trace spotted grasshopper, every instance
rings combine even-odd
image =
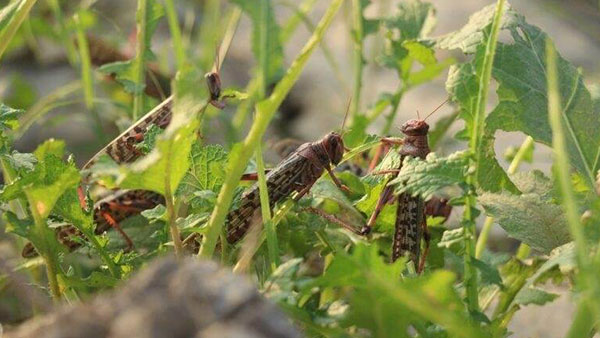
[[[366,224],[361,231],[365,235],[369,233],[374,225],[377,218],[386,203],[397,202],[397,208],[391,258],[392,262],[403,256],[407,255],[417,268],[417,272],[421,272],[424,267],[425,261],[429,248],[430,237],[427,229],[426,218],[426,203],[421,197],[403,193],[398,195],[394,195],[394,186],[388,184],[399,172],[405,157],[409,156],[424,159],[430,152],[428,141],[429,125],[424,121],[448,101],[446,101],[432,111],[424,120],[416,119],[410,120],[403,124],[400,129],[406,136],[402,139],[395,139],[385,138],[381,141],[386,145],[399,145],[398,153],[400,157],[400,167],[392,170],[382,170],[376,174],[388,174],[395,176],[388,179],[374,210]],[[436,211],[448,217],[449,211],[447,206],[439,206],[444,210],[435,210],[435,206],[432,201],[427,207],[432,212]],[[421,243],[423,239],[425,243],[425,251],[421,258]]]

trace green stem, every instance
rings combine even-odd
[[[181,30],[179,24],[176,10],[174,5],[173,0],[164,0],[165,10],[169,27],[173,41],[173,44],[175,56],[177,70],[180,70],[186,62],[185,51],[184,46],[182,42]]]
[[[362,83],[362,75],[364,62],[363,61],[363,10],[361,0],[352,0],[353,31],[352,33],[353,49],[353,64],[354,80],[353,89],[352,106],[350,110],[350,125],[352,125],[358,113],[360,106],[360,99]]]
[[[59,272],[58,257],[55,251],[51,248],[52,244],[48,241],[56,241],[54,234],[47,226],[46,222],[41,216],[36,207],[33,199],[27,192],[24,193],[29,201],[30,211],[34,220],[35,227],[34,231],[40,245],[42,246],[36,248],[45,262],[48,281],[52,296],[55,301],[58,301],[61,297],[61,293],[58,281],[57,275]]]
[[[392,107],[390,112],[388,116],[386,116],[386,122],[381,132],[381,135],[388,135],[395,120],[398,110],[399,105],[405,92],[407,89],[406,87],[402,86],[394,95],[392,103]]]
[[[91,62],[88,42],[80,22],[79,13],[73,16],[76,28],[77,42],[80,60],[80,68],[82,80],[85,104],[87,109],[90,111],[94,122],[94,129],[100,142],[103,144],[108,142],[106,135],[103,131],[102,127],[102,123],[94,104],[94,95],[92,73]]]
[[[136,15],[136,27],[137,31],[136,40],[136,55],[134,75],[134,83],[140,88],[144,86],[145,82],[145,52],[147,48],[146,43],[146,33],[148,4],[147,0],[138,0]],[[136,121],[142,116],[144,108],[144,90],[137,90],[134,95],[132,119]]]
[[[177,259],[183,259],[183,246],[179,229],[176,223],[176,219],[177,213],[174,204],[174,197],[172,193],[171,180],[171,160],[166,166],[164,182],[165,186],[165,198],[167,213],[168,224],[173,242],[175,255]],[[173,143],[172,139],[169,143],[168,153],[171,154],[172,150]]]
[[[17,31],[27,16],[29,12],[33,6],[36,2],[36,0],[24,0],[16,10],[12,18],[9,23],[0,33],[0,59],[1,59],[6,49]]]
[[[73,66],[77,64],[77,53],[74,45],[69,35],[61,8],[58,0],[48,0],[50,6],[53,12],[55,19],[58,24],[58,34],[65,48],[68,61]]]
[[[216,205],[210,218],[207,227],[206,235],[199,253],[199,257],[212,257],[216,242],[233,198],[233,194],[248,161],[254,152],[275,112],[298,78],[307,61],[322,39],[325,32],[344,0],[333,0],[315,31],[298,56],[292,63],[286,74],[275,87],[270,97],[256,104],[256,118],[248,134],[242,144],[233,149],[228,165],[228,171],[218,197]]]
[[[265,175],[265,169],[261,146],[261,141],[259,140],[255,151],[257,167],[259,191],[261,206],[262,219],[267,237],[267,242],[268,252],[270,263],[269,265],[273,272],[279,264],[278,259],[278,248],[277,239],[274,231],[274,227],[271,221],[271,211],[268,192],[268,188]],[[269,13],[268,8],[268,2],[264,0],[260,0],[261,25],[258,27],[259,31],[260,46],[259,59],[259,66],[258,77],[260,81],[258,100],[263,100],[266,94],[268,75],[269,58],[268,51],[270,50],[268,45],[269,41],[269,33],[266,23],[269,21],[267,17]]]
[[[475,217],[472,211],[476,209],[476,196],[474,190],[477,184],[477,180],[481,153],[481,140],[484,134],[485,119],[486,115],[485,113],[496,47],[504,5],[504,0],[498,0],[495,10],[495,14],[486,46],[481,72],[479,75],[479,82],[477,100],[474,113],[474,124],[469,145],[470,150],[474,157],[471,161],[471,165],[476,169],[466,177],[466,182],[470,189],[466,196],[465,211],[463,217],[463,224],[465,232],[464,277],[464,281],[467,297],[467,306],[470,311],[479,311],[478,299],[477,272],[472,262],[475,256],[476,238],[476,228]]]
[[[551,40],[546,39],[546,52],[548,100],[548,107],[550,124],[552,131],[552,141],[555,167],[554,174],[558,182],[562,199],[562,205],[570,232],[575,244],[576,259],[579,267],[579,271],[576,282],[582,293],[579,305],[580,311],[585,306],[589,305],[594,318],[600,318],[600,304],[598,300],[600,296],[600,286],[598,274],[589,256],[591,251],[588,245],[583,225],[580,220],[580,216],[570,175],[571,171],[565,134],[562,121],[565,117],[561,103],[559,80],[555,48]],[[592,300],[586,304],[587,299]]]
[[[530,150],[534,143],[534,139],[530,136],[526,136],[528,137],[524,140],[508,168],[507,173],[510,175],[515,174],[519,166],[523,161],[525,156]],[[485,220],[480,234],[477,240],[475,255],[476,258],[480,258],[486,246],[488,239],[494,220],[494,218],[488,215]],[[528,255],[527,248],[523,247],[528,245],[521,243],[521,247],[519,249],[521,255]]]

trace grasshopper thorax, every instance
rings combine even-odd
[[[211,100],[217,100],[220,98],[221,94],[221,84],[220,77],[218,73],[219,72],[210,72],[205,74],[206,82],[207,80],[207,85],[209,89]]]
[[[342,160],[345,150],[343,140],[340,134],[335,132],[331,132],[325,136],[322,140],[322,144],[326,151],[329,158],[330,162],[336,165]]]
[[[403,133],[408,136],[426,136],[429,129],[429,125],[423,120],[413,119],[404,123],[400,128]]]

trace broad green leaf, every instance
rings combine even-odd
[[[385,181],[380,183],[372,185],[370,189],[367,189],[367,194],[363,196],[360,200],[355,203],[355,207],[369,217],[373,212],[385,185]],[[393,233],[396,216],[397,203],[391,204],[393,205],[385,204],[376,221],[375,228],[379,231]]]
[[[396,186],[395,192],[399,194],[407,192],[413,195],[417,195],[421,196],[426,200],[430,198],[434,193],[447,186],[456,185],[461,185],[468,170],[468,158],[465,152],[458,152],[443,158],[438,158],[434,153],[430,153],[425,160],[411,157],[406,157],[403,162],[401,169],[397,177],[388,183]]]
[[[183,179],[179,188],[178,193],[190,198],[196,192],[209,190],[215,192],[217,192],[223,182],[225,174],[225,169],[228,154],[222,146],[218,145],[212,145],[202,146],[201,142],[196,142],[192,147],[190,157],[190,168]]]
[[[435,16],[435,10],[432,4],[419,1],[421,0],[411,0],[398,3],[398,10],[396,15],[386,20],[385,23],[386,27],[393,29],[397,29],[400,33],[400,40],[413,40],[425,37],[432,31],[435,26],[436,21]]]
[[[26,172],[12,183],[5,186],[0,195],[0,199],[6,201],[25,196],[27,197],[31,208],[35,208],[36,212],[43,218],[46,218],[53,209],[56,202],[66,190],[76,186],[80,179],[79,173],[73,162],[65,163],[55,156],[48,153],[42,161],[38,161],[33,170]]]
[[[255,57],[257,58],[264,52],[268,60],[266,64],[268,65],[266,83],[270,84],[278,80],[283,75],[283,62],[284,60],[283,49],[280,41],[279,26],[275,19],[275,14],[270,0],[247,1],[243,0],[233,0],[233,2],[245,11],[251,19],[253,24],[252,37],[252,50]],[[268,31],[268,41],[266,41],[266,50],[262,50],[260,35],[262,29]],[[261,8],[266,8],[262,12]]]
[[[175,191],[190,165],[189,155],[192,144],[196,136],[195,131],[199,121],[187,118],[183,115],[175,115],[168,128],[157,140],[155,149],[146,156],[130,165],[114,166],[106,166],[106,162],[100,163],[92,168],[96,176],[100,176],[100,183],[108,187],[118,187],[128,189],[139,189],[150,190],[164,195],[168,184],[171,191]]]
[[[35,157],[39,160],[43,160],[47,154],[51,154],[59,158],[63,158],[64,154],[64,150],[66,145],[63,140],[57,140],[50,138],[42,143],[42,144],[38,146],[34,152]]]
[[[553,249],[570,241],[569,231],[564,216],[564,212],[560,206],[549,202],[543,199],[540,195],[534,194],[530,194],[514,195],[506,193],[484,193],[479,196],[478,201],[484,208],[487,215],[494,217],[496,221],[511,237],[515,238],[544,253],[548,253]]]
[[[66,164],[53,155],[48,154],[43,161],[39,162],[32,175],[39,174],[33,184],[22,187],[26,192],[31,208],[35,208],[42,218],[46,218],[54,208],[55,204],[65,191],[78,185],[80,178],[79,173],[73,162]]]
[[[474,114],[477,103],[477,97],[479,89],[479,82],[478,75],[485,50],[485,46],[480,44],[472,62],[456,65],[450,67],[446,85],[447,90],[453,101],[457,102],[459,106],[459,117],[465,121],[465,130],[462,134],[470,135],[474,132]],[[482,136],[482,144],[481,148],[482,152],[479,156],[480,160],[478,164],[479,168],[476,173],[478,186],[483,190],[495,192],[506,189],[516,194],[517,190],[497,161],[493,147],[494,141],[493,134],[487,133]]]
[[[437,38],[431,39],[436,45],[436,47],[444,49],[460,49],[466,54],[471,54],[475,53],[479,45],[483,43],[487,36],[486,29],[492,23],[496,8],[496,4],[491,4],[470,16],[467,24],[460,29],[456,31]],[[513,26],[516,14],[508,3],[505,4],[500,28],[502,29]]]
[[[559,297],[559,295],[550,293],[537,288],[525,287],[519,291],[519,292],[516,296],[514,301],[516,304],[525,305],[535,304],[536,305],[543,305],[552,301]]]
[[[510,44],[498,43],[493,75],[499,83],[498,94],[500,102],[487,119],[487,126],[490,132],[500,129],[507,131],[520,131],[533,137],[535,141],[548,145],[552,144],[552,134],[548,119],[547,103],[548,97],[546,85],[545,42],[548,36],[537,27],[527,24],[522,16],[518,16],[518,20],[510,29],[514,43]],[[593,186],[594,178],[600,166],[600,110],[595,110],[589,91],[585,87],[581,73],[569,62],[558,55],[558,73],[563,115],[563,128],[566,132],[568,154],[572,164],[585,178],[590,187]]]
[[[526,172],[519,172],[513,175],[511,175],[511,179],[517,187],[521,193],[526,194],[535,194],[540,195],[541,198],[546,201],[550,201],[553,197],[553,182],[542,172],[538,170],[533,170]]]
[[[465,309],[453,286],[455,278],[453,274],[447,271],[436,271],[429,275],[411,279],[400,280],[400,274],[404,267],[404,261],[400,260],[392,264],[384,263],[378,252],[377,246],[357,245],[351,254],[340,252],[336,255],[323,276],[311,283],[306,287],[342,287],[349,290],[349,309],[344,325],[361,327],[370,331],[371,335],[377,337],[389,337],[408,336],[408,327],[412,324],[416,329],[424,328],[429,321],[444,327],[448,332],[465,336],[478,336],[481,332],[464,323],[468,322]],[[398,313],[405,314],[399,317]]]

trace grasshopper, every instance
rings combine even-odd
[[[145,210],[151,209],[160,204],[165,204],[164,198],[159,194],[150,191],[142,190],[120,190],[95,203],[93,211],[95,227],[94,233],[99,236],[113,227],[125,238],[129,249],[133,248],[133,244],[118,224],[122,221],[130,217],[138,214]],[[81,241],[76,241],[71,238],[76,237],[84,238],[83,234],[75,227],[71,224],[59,226],[56,231],[59,242],[65,246],[72,252],[81,246]],[[31,258],[39,255],[33,246],[29,241],[24,247],[21,255],[25,258]]]
[[[269,200],[273,205],[297,192],[292,200],[297,201],[309,192],[311,188],[322,174],[327,171],[334,183],[342,190],[349,190],[339,180],[332,171],[331,165],[337,165],[341,160],[346,149],[341,135],[335,132],[331,132],[318,141],[305,143],[283,160],[274,168],[267,173],[266,178]],[[227,231],[227,240],[230,244],[240,240],[248,230],[255,215],[260,209],[259,185],[255,184],[242,195],[239,207],[229,212],[226,219]]]
[[[417,268],[417,272],[422,272],[429,248],[430,237],[427,228],[425,213],[425,202],[421,197],[403,193],[394,197],[394,187],[386,183],[374,210],[367,223],[361,230],[361,234],[369,234],[377,218],[386,203],[397,202],[397,209],[391,259],[392,263],[402,256],[407,255]],[[446,103],[446,101],[435,109],[424,119],[416,119],[410,120],[403,124],[400,129],[405,135],[403,140],[386,138],[381,139],[383,144],[400,146],[398,152],[401,157],[401,164],[406,156],[418,157],[424,159],[430,152],[428,137],[429,125],[424,121]],[[394,170],[385,170],[377,173],[397,175],[401,167]],[[421,240],[425,240],[425,250],[421,258]],[[386,182],[390,182],[394,178],[391,178]]]
[[[128,249],[133,248],[133,242],[121,228],[119,222],[142,211],[152,208],[159,204],[164,204],[164,198],[160,195],[151,191],[137,190],[126,191],[118,190],[114,193],[96,203],[93,208],[94,220],[96,224],[95,234],[102,234],[111,227],[115,228],[123,237],[128,245]],[[172,116],[173,96],[170,96],[117,137],[96,154],[83,166],[81,170],[89,170],[98,160],[101,156],[106,154],[118,163],[131,163],[144,155],[134,146],[144,140],[144,136],[150,126],[155,125],[162,129],[166,128],[170,123]],[[73,251],[81,245],[77,242],[72,240],[72,236],[84,237],[82,233],[71,225],[57,227],[56,232],[60,242],[66,246]],[[220,95],[220,82],[217,66],[216,83],[211,76],[206,77],[211,97],[211,102],[217,100]],[[21,255],[26,258],[37,256],[35,249],[31,243],[26,243]],[[81,186],[78,191],[81,208],[86,209],[86,198]],[[90,183],[90,176],[86,175],[83,179],[83,183]],[[213,95],[214,91],[218,94],[216,100]]]

